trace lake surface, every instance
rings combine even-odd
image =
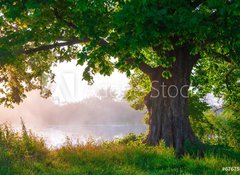
[[[13,109],[7,109],[0,105],[0,123],[9,122],[16,131],[21,129],[21,117],[29,131],[29,128],[35,135],[43,137],[49,147],[61,146],[66,141],[66,137],[69,137],[73,143],[78,143],[76,142],[85,143],[90,137],[97,141],[107,140],[111,140],[115,138],[122,137],[131,133],[139,134],[146,131],[147,127],[144,124],[144,118],[146,114],[146,111],[137,111],[131,108],[129,103],[123,100],[115,100],[117,99],[108,97],[99,99],[98,97],[92,97],[76,103],[71,103],[64,105],[55,104],[51,99],[42,99],[37,92],[32,92],[29,96],[21,105],[17,106]]]
[[[114,139],[123,137],[129,134],[130,133],[138,134],[142,133],[146,133],[147,125],[141,124],[112,124],[106,125],[102,124],[92,124],[90,125],[69,126],[63,125],[47,125],[46,127],[42,128],[30,128],[33,133],[38,136],[43,137],[46,142],[48,147],[58,147],[64,144],[65,143],[67,138],[71,140],[73,144],[80,143],[85,143],[89,140],[93,139],[97,142],[113,140]],[[20,129],[20,126],[16,128]]]

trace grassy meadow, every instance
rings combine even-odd
[[[16,132],[8,125],[5,124],[0,126],[0,174],[3,175],[127,175],[175,175],[195,175],[214,174],[218,175],[225,174],[238,174],[239,172],[222,171],[222,167],[240,167],[240,153],[229,148],[206,146],[205,157],[201,159],[197,157],[186,155],[180,159],[176,159],[174,152],[172,148],[166,148],[164,145],[156,147],[151,147],[141,144],[141,136],[136,136],[131,134],[122,139],[109,142],[97,143],[90,139],[86,144],[73,145],[70,139],[66,139],[65,144],[59,148],[47,148],[43,139],[35,136],[31,132],[27,132],[24,126],[21,132]]]

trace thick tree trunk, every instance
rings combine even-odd
[[[167,147],[168,146],[173,146],[175,149],[178,156],[184,154],[184,142],[188,140],[195,144],[197,143],[200,144],[198,139],[193,132],[192,128],[191,128],[188,116],[188,99],[187,95],[190,82],[190,76],[193,66],[196,61],[184,49],[179,49],[172,52],[171,54],[176,57],[176,61],[174,62],[172,67],[167,69],[159,68],[154,69],[150,76],[152,83],[152,89],[150,93],[145,97],[145,103],[149,112],[150,116],[149,121],[149,131],[147,139],[147,143],[151,145],[158,145],[160,140],[164,140]],[[168,79],[162,78],[162,71],[171,71],[172,77]]]

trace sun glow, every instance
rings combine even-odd
[[[119,73],[116,69],[111,76],[103,76],[97,73],[94,78],[94,84],[90,85],[84,80],[82,80],[82,74],[84,70],[84,66],[76,66],[76,61],[72,61],[67,63],[65,62],[57,65],[59,66],[53,67],[53,71],[56,76],[55,79],[55,84],[51,85],[52,95],[52,100],[57,104],[75,103],[92,96],[96,97],[99,96],[99,91],[102,89],[111,89],[116,95],[119,100],[122,97],[128,86],[129,79],[123,73]],[[105,95],[111,95],[110,93]]]

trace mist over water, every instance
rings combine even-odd
[[[138,134],[146,131],[146,127],[144,124],[143,119],[146,113],[133,110],[126,101],[121,99],[128,88],[128,84],[129,80],[125,74],[120,73],[116,70],[109,76],[105,77],[101,75],[97,74],[94,77],[94,84],[89,86],[86,81],[82,81],[82,74],[85,68],[81,66],[76,66],[76,60],[74,61],[61,63],[54,67],[52,69],[55,75],[55,83],[50,86],[53,95],[47,99],[41,98],[38,91],[33,91],[27,94],[27,98],[18,106],[13,109],[7,109],[0,105],[0,123],[9,122],[13,128],[18,130],[21,129],[21,123],[20,116],[24,120],[26,127],[32,131],[35,134],[44,138],[49,146],[58,146],[64,143],[67,135],[75,144],[79,139],[79,142],[86,142],[89,137],[98,140],[109,140],[126,135],[131,132]]]
[[[96,140],[109,140],[126,135],[131,132],[138,134],[146,130],[143,120],[145,113],[133,110],[126,101],[121,100],[117,100],[112,96],[105,96],[101,98],[95,97],[89,97],[77,103],[72,103],[65,105],[59,105],[55,103],[51,99],[45,99],[41,98],[38,91],[35,91],[28,94],[28,98],[21,104],[13,109],[8,109],[1,106],[0,121],[1,123],[6,122],[10,123],[13,127],[17,129],[21,128],[20,116],[22,117],[25,123],[27,128],[37,135],[43,137],[47,142],[48,146],[58,146],[64,143],[67,136],[75,143],[77,142],[86,142],[88,138],[92,138]]]

